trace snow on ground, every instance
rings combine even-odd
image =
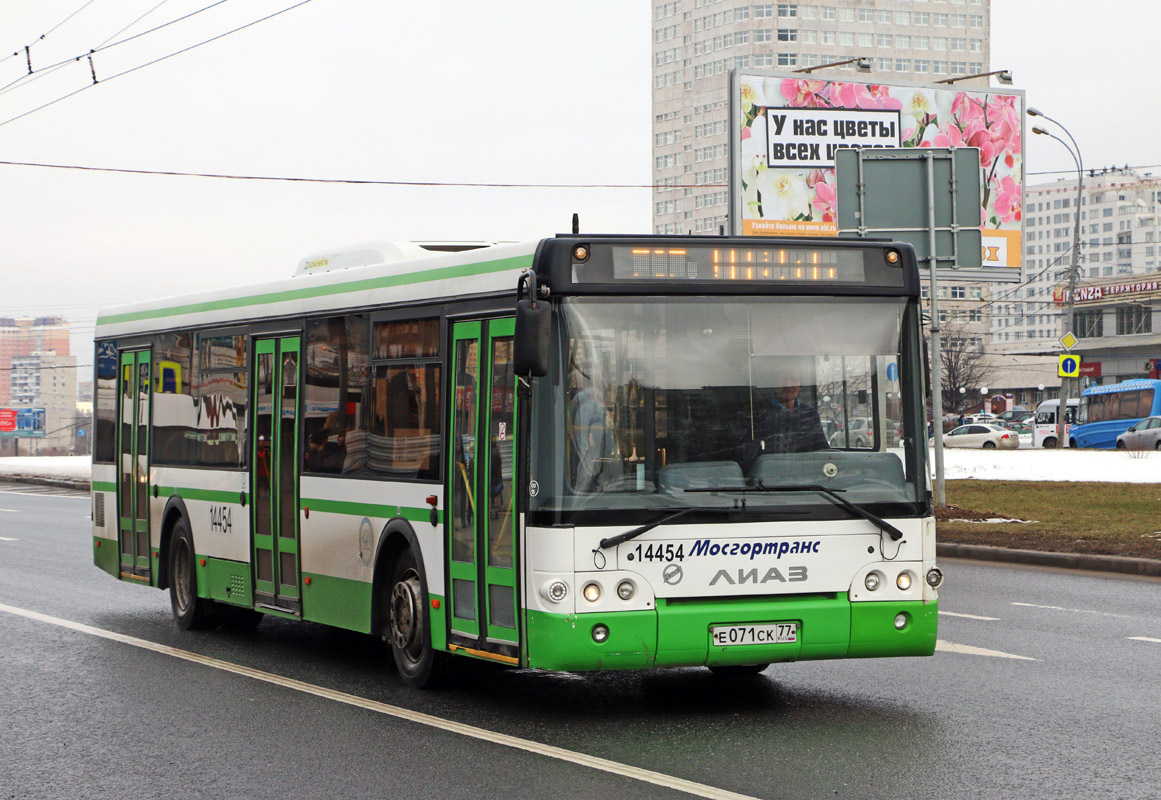
[[[944,470],[946,479],[980,479],[1038,481],[1078,481],[1144,483],[1161,483],[1161,451],[1131,453],[1107,450],[1049,450],[1021,449],[1012,451],[988,450],[944,449]],[[88,480],[90,476],[90,458],[86,456],[66,456],[62,457],[38,457],[0,458],[0,479],[9,476],[41,477],[74,480]]]
[[[31,477],[86,481],[90,480],[91,468],[91,458],[87,456],[46,456],[44,457],[8,457],[0,458],[0,479],[7,477]]]

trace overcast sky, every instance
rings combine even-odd
[[[381,0],[316,0],[219,40],[127,74],[117,75],[293,5],[297,0],[230,0],[166,29],[93,55],[97,86],[81,54],[213,4],[214,0],[168,0],[123,33],[118,32],[160,3],[153,0],[0,0],[0,82],[0,161],[227,174],[445,183],[646,185],[651,180],[651,3],[638,0],[528,0],[388,2]],[[484,188],[296,183],[137,175],[0,165],[0,315],[60,314],[74,323],[74,353],[88,364],[92,323],[101,306],[286,276],[308,252],[365,241],[420,239],[535,239],[568,229],[574,211],[587,232],[638,233],[651,230],[651,191],[641,188]],[[1157,134],[1161,92],[1153,56],[1161,23],[1161,1],[1121,0],[1115,25],[1100,23],[1085,0],[992,0],[992,69],[1009,68],[1028,102],[1066,125],[1083,150],[1085,166],[1136,165],[1161,168]],[[1052,181],[1046,171],[1074,169],[1060,144],[1028,132],[1026,146],[1029,183]],[[35,71],[65,60],[66,66],[8,87],[28,71],[23,47],[32,42],[31,55]],[[78,94],[19,118],[24,113],[77,90]]]

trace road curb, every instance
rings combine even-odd
[[[1161,577],[1161,560],[1088,554],[1064,553],[951,543],[937,543],[937,556],[1022,564],[1119,573],[1156,577]]]
[[[0,474],[0,482],[11,482],[62,488],[68,488],[88,491],[91,487],[90,481],[61,478],[52,478],[15,474]]]

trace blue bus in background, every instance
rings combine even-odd
[[[1082,392],[1076,423],[1070,433],[1070,447],[1115,449],[1117,436],[1127,431],[1129,427],[1145,417],[1161,414],[1161,380],[1137,379],[1115,384],[1092,386]]]

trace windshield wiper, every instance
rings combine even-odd
[[[778,486],[766,486],[759,482],[756,487],[736,490],[744,492],[770,493],[777,492],[815,492],[820,493],[834,500],[850,512],[874,524],[882,531],[888,534],[893,541],[898,541],[903,538],[903,533],[897,528],[878,516],[854,504],[842,497],[837,493],[846,490],[834,490],[824,486],[809,484]],[[700,489],[685,490],[695,492],[708,490]]]
[[[716,507],[690,506],[676,511],[649,523],[614,536],[602,539],[599,544],[600,550],[615,546],[635,538],[657,527],[694,512],[711,512],[718,513],[739,511],[739,507]],[[656,512],[667,511],[671,509],[650,509]]]

